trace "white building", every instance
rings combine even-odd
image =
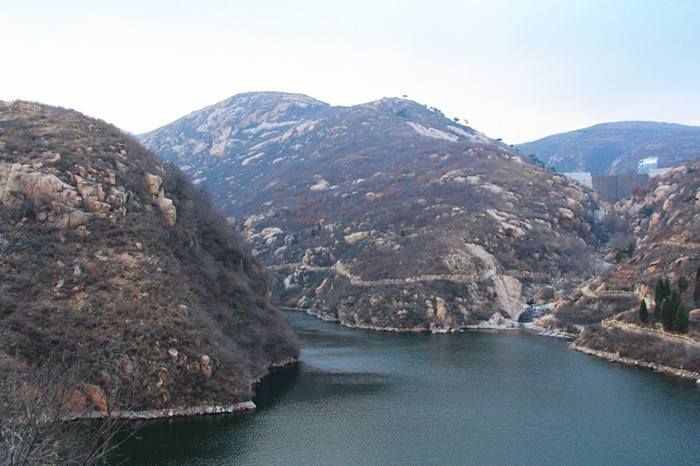
[[[640,174],[645,174],[643,173],[649,174],[650,170],[658,168],[658,157],[648,157],[643,159],[638,162],[637,167],[637,172]]]

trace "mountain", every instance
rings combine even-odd
[[[696,278],[700,263],[700,161],[677,168],[662,176],[653,178],[649,186],[636,191],[634,196],[616,204],[608,216],[611,229],[616,231],[611,240],[610,262],[619,261],[616,266],[583,283],[573,292],[557,302],[553,315],[541,319],[540,324],[554,328],[564,328],[579,336],[574,343],[581,347],[647,363],[700,372],[700,311],[694,293],[699,285]],[[683,304],[690,313],[690,325],[687,332],[680,333],[670,330],[664,335],[660,317],[654,316],[657,281],[668,279],[672,289],[678,291],[681,276],[689,282],[689,290],[680,293]],[[650,317],[647,323],[640,321],[639,312],[642,299],[646,300]],[[632,254],[616,252],[622,250],[630,251],[629,244],[635,245]]]
[[[390,98],[351,107],[334,107],[304,95],[276,93],[239,94],[139,137],[145,146],[179,167],[212,194],[215,204],[241,229],[254,254],[273,272],[273,298],[283,305],[303,310],[350,326],[407,331],[444,331],[517,318],[522,309],[522,299],[555,281],[562,288],[599,267],[593,251],[598,239],[590,227],[597,205],[593,195],[566,178],[546,172],[523,160],[517,151],[470,128],[444,117],[440,111],[403,98]]]
[[[30,381],[38,374],[51,374],[69,391],[73,410],[112,409],[180,409],[226,405],[251,399],[253,386],[273,365],[296,359],[300,350],[296,338],[269,301],[269,289],[260,265],[245,248],[238,234],[229,227],[224,217],[181,174],[114,127],[69,110],[18,102],[0,105],[0,333],[0,367],[3,383],[16,383],[15,376]],[[1,393],[8,396],[10,386],[3,385]],[[56,379],[46,382],[56,388]]]
[[[654,122],[619,122],[600,124],[587,128],[547,137],[515,146],[525,154],[533,154],[548,166],[552,166],[561,172],[589,172],[595,175],[607,175],[636,173],[638,160],[648,157],[658,157],[659,168],[677,166],[694,160],[700,157],[700,127]]]

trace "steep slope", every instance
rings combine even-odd
[[[535,141],[516,145],[525,154],[534,154],[548,166],[552,166],[561,172],[585,171],[597,175],[606,175],[635,173],[638,160],[648,157],[658,157],[659,167],[673,167],[694,160],[700,156],[700,127],[651,122],[618,122],[601,124],[587,128],[550,136]]]
[[[653,316],[656,284],[659,279],[668,279],[674,290],[678,289],[678,281],[682,275],[690,282],[690,290],[680,295],[687,310],[694,310],[699,304],[693,300],[696,273],[700,263],[700,162],[677,168],[662,177],[654,178],[645,191],[638,190],[635,196],[617,204],[609,215],[611,224],[616,224],[617,233],[611,238],[612,251],[608,259],[613,262],[616,249],[627,248],[631,242],[637,245],[632,257],[624,253],[619,264],[580,286],[576,291],[559,302],[553,315],[539,323],[581,334],[575,343],[586,347],[656,364],[700,371],[700,311],[690,311],[690,326],[687,333],[665,335],[658,333],[662,328],[658,318]],[[639,320],[639,309],[642,298],[647,300],[650,318],[646,324]]]
[[[284,304],[353,326],[397,330],[456,329],[490,319],[493,324],[520,314],[523,298],[556,279],[561,286],[596,268],[591,247],[596,241],[588,223],[596,206],[591,194],[563,177],[552,175],[524,162],[512,148],[446,118],[438,111],[405,99],[387,99],[351,107],[332,107],[305,96],[274,93],[240,94],[140,137],[146,146],[175,163],[211,191],[218,207],[236,220],[258,257],[274,271],[273,296]]]
[[[71,368],[70,389],[78,387],[72,398],[76,409],[106,409],[106,402],[135,409],[174,408],[219,405],[251,400],[253,383],[266,373],[267,366],[297,358],[299,347],[295,337],[269,302],[263,270],[211,204],[172,166],[168,166],[115,127],[68,110],[33,104],[14,104],[0,113],[0,323],[0,368],[5,375],[19,371],[27,375],[50,366]]]

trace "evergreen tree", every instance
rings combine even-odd
[[[687,331],[690,322],[689,318],[689,314],[682,302],[681,302],[676,310],[673,318],[672,327],[674,330],[683,331]]]
[[[666,278],[664,282],[664,286],[665,290],[664,293],[664,297],[668,297],[671,296],[671,286],[669,278]]]
[[[699,265],[696,275],[694,297],[695,302],[696,302],[700,301],[700,267]]]
[[[633,242],[629,244],[627,250],[627,254],[631,259],[636,249],[636,246]]]
[[[655,300],[654,317],[659,318],[663,301],[665,297],[665,288],[662,279],[658,279],[655,290]]]
[[[688,281],[684,276],[680,276],[679,280],[678,281],[678,287],[681,292],[684,292],[688,290],[689,285]]]
[[[661,320],[663,324],[666,329],[671,329],[673,325],[674,316],[677,311],[682,304],[679,293],[674,290],[671,295],[663,301],[661,312]]]
[[[648,311],[646,303],[647,302],[643,299],[640,306],[639,317],[640,321],[644,323],[648,322]]]

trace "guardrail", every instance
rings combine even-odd
[[[631,323],[623,322],[612,317],[602,321],[600,325],[607,326],[613,326],[627,328],[634,331],[645,333],[650,333],[662,336],[662,337],[696,345],[700,345],[700,341],[692,338],[687,335],[681,335],[669,332],[665,330],[651,327],[644,327]]]
[[[296,262],[298,263],[277,264],[269,266],[270,269],[296,268],[304,268],[311,271],[325,271],[334,272],[350,279],[352,285],[361,286],[398,285],[414,282],[435,281],[440,280],[469,283],[481,281],[491,278],[497,273],[493,269],[481,274],[429,274],[400,278],[394,278],[371,280],[365,280],[352,274],[344,265],[336,263],[332,266],[315,266]],[[546,279],[550,277],[545,274],[533,272],[525,271],[508,270],[503,272],[504,275],[525,277],[523,276]]]

